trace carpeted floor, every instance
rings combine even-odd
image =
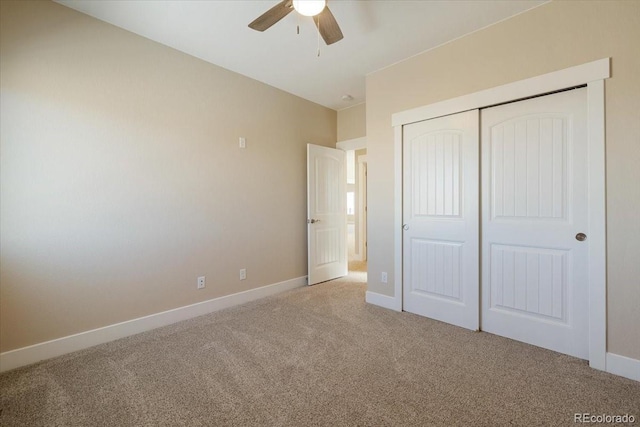
[[[393,312],[364,303],[365,284],[350,277],[299,289],[61,357],[0,375],[0,424],[4,426],[434,426],[574,425],[574,413],[635,415],[635,424],[640,426],[640,383],[590,369],[584,361],[485,333],[476,333],[410,314]]]

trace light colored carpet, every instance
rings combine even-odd
[[[433,426],[572,425],[574,413],[609,414],[634,414],[638,425],[640,414],[640,383],[590,369],[584,361],[485,333],[476,333],[410,314],[397,313],[364,303],[365,285],[350,277],[299,289],[61,357],[0,375],[0,426]]]

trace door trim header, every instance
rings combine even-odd
[[[518,100],[561,90],[590,83],[598,80],[602,80],[610,77],[610,58],[604,58],[599,60],[503,85],[424,106],[392,114],[392,127],[400,126],[437,117],[469,110],[483,108],[494,105]]]

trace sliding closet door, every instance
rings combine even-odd
[[[482,263],[482,294],[481,329],[493,333],[581,358],[588,359],[588,253],[587,172],[586,89],[578,89],[481,110],[482,141]]]
[[[474,330],[479,328],[479,204],[479,122],[478,109],[404,126],[403,135],[403,307],[406,311]]]

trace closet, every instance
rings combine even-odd
[[[474,330],[482,330],[585,359],[589,359],[589,234],[589,154],[587,89],[583,87],[486,108],[482,108],[406,124],[402,128],[402,306],[403,310]]]

